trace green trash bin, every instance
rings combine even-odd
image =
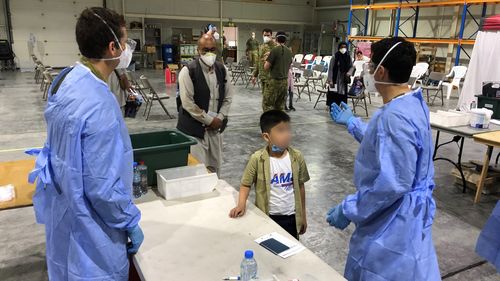
[[[478,101],[478,108],[485,108],[493,111],[492,119],[500,119],[500,98],[492,97],[486,97],[481,95],[477,95]]]
[[[157,183],[156,169],[157,170],[188,165],[188,155],[190,151],[190,146],[194,145],[198,142],[193,138],[182,133],[176,130],[167,130],[165,131],[161,131],[135,134],[131,134],[130,136],[133,149],[134,161],[138,162],[143,161],[148,168],[148,184],[154,187]]]

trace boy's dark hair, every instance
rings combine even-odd
[[[347,43],[342,41],[342,43],[341,41],[338,45],[338,49],[341,49],[342,46],[346,46],[347,48]]]
[[[276,34],[276,39],[278,43],[285,43],[287,41],[287,37],[285,32],[281,31],[278,31]]]
[[[273,127],[274,127],[280,123],[283,122],[287,123],[290,122],[290,116],[284,112],[280,110],[272,110],[265,112],[261,115],[260,120],[260,125],[262,133],[269,133]]]
[[[269,28],[264,28],[262,32],[263,33],[271,33],[272,35],[272,30]]]
[[[363,52],[359,50],[356,52],[356,56],[357,55],[361,54],[362,56]]]
[[[80,52],[84,57],[98,59],[103,57],[110,42],[115,42],[116,48],[120,48],[120,46],[113,35],[112,30],[118,38],[119,41],[124,35],[121,28],[126,26],[124,17],[116,12],[107,8],[97,7],[92,7],[84,10],[78,19],[76,26],[76,38]]]
[[[403,42],[395,47],[385,59],[382,64],[388,71],[389,78],[392,82],[399,83],[404,83],[408,81],[416,61],[416,51],[413,44],[400,37],[395,37],[391,38],[386,38],[372,44],[371,49],[372,54],[371,58],[372,62],[376,65],[380,62],[390,48],[399,42]]]

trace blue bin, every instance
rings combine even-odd
[[[162,56],[164,64],[164,67],[168,66],[166,65],[174,63],[174,45],[170,44],[163,44],[162,47]]]

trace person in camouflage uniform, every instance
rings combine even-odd
[[[258,60],[254,71],[252,81],[254,85],[258,77],[260,81],[262,94],[264,94],[266,88],[268,83],[269,77],[269,71],[264,69],[264,65],[267,58],[271,50],[276,44],[272,39],[272,30],[267,28],[263,30],[263,37],[264,43],[259,46],[258,56]]]
[[[284,110],[285,108],[286,97],[288,93],[288,76],[289,70],[293,57],[291,50],[285,45],[287,38],[284,32],[277,32],[276,39],[279,45],[273,47],[266,59],[264,66],[264,69],[268,70],[270,79],[269,78],[267,86],[263,94],[263,101],[262,105],[264,112],[271,110]]]
[[[259,45],[259,41],[255,39],[255,32],[251,32],[251,37],[247,40],[246,45],[246,53],[251,67],[255,66],[257,64],[258,56]]]

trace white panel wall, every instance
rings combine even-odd
[[[44,64],[56,67],[62,67],[74,64],[79,58],[79,52],[75,38],[75,27],[77,19],[82,10],[88,7],[97,6],[102,6],[102,0],[96,0],[73,1],[61,0],[24,0],[22,1],[10,1],[10,6],[12,18],[13,40],[13,49],[19,59],[20,66],[22,70],[28,70],[33,68],[33,64],[28,49],[28,40],[31,32],[35,35],[37,41],[35,49],[35,55],[41,59]]]

